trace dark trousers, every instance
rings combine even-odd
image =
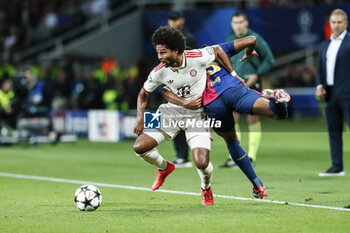
[[[332,96],[329,101],[326,102],[326,106],[325,110],[327,122],[329,136],[330,148],[331,152],[332,166],[338,168],[343,169],[343,147],[342,134],[344,127],[344,120],[346,121],[349,128],[350,128],[350,100],[343,100],[336,97]]]
[[[186,140],[185,131],[181,130],[175,138],[173,139],[175,148],[177,155],[176,153],[176,158],[182,158],[187,161],[189,160],[188,155],[188,150],[189,148]]]

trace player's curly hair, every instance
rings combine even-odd
[[[154,46],[159,45],[165,45],[168,49],[173,50],[178,50],[179,53],[183,53],[185,49],[186,45],[186,39],[184,35],[180,30],[166,26],[161,26],[153,33],[152,38],[152,43]]]

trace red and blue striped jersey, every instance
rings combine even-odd
[[[223,68],[219,61],[215,60],[214,62],[210,63],[207,69],[207,84],[205,89],[203,93],[203,106],[207,105],[217,98],[222,93],[227,89],[231,87],[237,87],[242,85],[239,79],[232,76],[227,70]],[[218,45],[227,53],[228,57],[234,56],[236,53],[234,46],[233,41],[223,43]]]

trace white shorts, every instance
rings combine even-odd
[[[164,141],[164,140],[168,141],[172,139],[177,135],[180,130],[184,130],[186,135],[187,143],[191,149],[198,148],[205,148],[209,150],[211,146],[210,133],[210,128],[203,123],[206,121],[205,115],[203,109],[195,110],[189,110],[182,107],[167,103],[159,106],[158,110],[161,114],[161,129],[144,129],[144,133],[150,136],[156,140],[158,144]]]
[[[194,135],[189,139],[188,140],[187,132],[185,132],[187,141],[188,144],[191,149],[191,150],[195,148],[204,148],[209,150],[211,149],[211,145],[210,134],[200,134]],[[164,141],[168,141],[172,139],[167,135],[159,131],[149,131],[144,133],[155,139],[158,143],[159,144]]]

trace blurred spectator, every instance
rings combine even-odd
[[[11,25],[9,29],[9,31],[7,35],[5,36],[4,45],[5,49],[10,50],[12,46],[16,43],[18,39],[17,36],[17,30],[16,26],[12,25]]]
[[[183,13],[179,11],[171,11],[168,15],[168,24],[169,26],[177,29],[182,31],[186,38],[186,46],[192,49],[198,48],[198,43],[192,34],[186,30],[184,26],[185,24],[185,19]]]
[[[137,98],[140,88],[141,90],[142,84],[144,82],[141,82],[138,80],[139,76],[139,70],[136,66],[129,68],[128,77],[124,85],[124,89],[127,90],[125,97],[125,101],[127,102],[130,109],[136,109],[137,105]]]
[[[93,71],[90,71],[87,79],[84,83],[84,88],[79,97],[79,109],[85,109],[83,110],[94,109],[103,109],[101,86],[97,79],[95,79]]]
[[[108,1],[106,0],[92,0],[91,5],[91,11],[92,15],[98,15],[102,16],[107,14],[109,12],[109,8]]]
[[[118,62],[117,62],[115,54],[113,52],[109,52],[103,60],[102,59],[101,66],[102,70],[107,74],[111,73],[113,69],[114,69],[118,66]]]
[[[102,99],[104,104],[104,108],[110,110],[123,110],[125,111],[129,109],[128,104],[124,99],[125,92],[123,87],[123,83],[121,79],[116,79],[112,81],[111,80],[111,85],[103,92]]]
[[[7,78],[1,80],[0,99],[0,120],[4,121],[5,124],[13,128],[15,128],[16,118],[14,114],[13,110],[11,106],[11,101],[14,97],[14,93],[12,87],[12,83],[11,79]],[[2,126],[2,122],[0,122],[0,126]]]
[[[46,14],[43,19],[45,28],[46,29],[51,32],[55,30],[58,24],[58,14],[51,9],[49,8],[48,12]]]
[[[325,21],[323,26],[324,34],[324,39],[328,40],[328,38],[329,40],[332,33],[329,21],[329,15],[328,13],[325,17]]]
[[[37,80],[37,77],[33,73],[30,68],[25,68],[23,72],[20,72],[26,77],[27,83],[27,88],[29,91],[28,97],[26,103],[26,107],[24,110],[24,115],[27,117],[37,116],[48,117],[51,110],[52,92],[50,83],[48,82],[48,78],[43,78],[43,80]],[[47,74],[43,73],[43,75],[44,76]]]
[[[44,20],[41,20],[38,26],[29,31],[29,36],[32,37],[34,42],[39,42],[48,39],[51,35],[50,30],[47,30]]]
[[[61,70],[59,73],[57,80],[54,82],[53,87],[53,93],[52,106],[53,110],[58,111],[66,110],[68,109],[68,105],[71,92],[70,86],[67,79],[67,75],[65,71]]]
[[[309,65],[305,65],[303,61],[302,63],[298,63],[290,64],[285,65],[282,75],[272,81],[272,83],[273,87],[277,88],[286,87],[313,87],[316,79],[316,68],[315,64]]]
[[[67,5],[63,5],[59,10],[58,18],[58,22],[57,27],[58,25],[58,30],[59,32],[63,32],[70,28],[72,24],[73,18],[74,17],[70,14],[69,9]]]
[[[75,69],[74,76],[74,80],[71,86],[71,90],[72,107],[75,109],[79,109],[79,105],[78,100],[79,102],[79,97],[83,91],[84,89],[84,77],[80,69]]]
[[[91,1],[86,1],[82,7],[83,11],[88,15],[95,16],[104,16],[108,15],[109,11],[109,5],[107,0],[89,0]]]

